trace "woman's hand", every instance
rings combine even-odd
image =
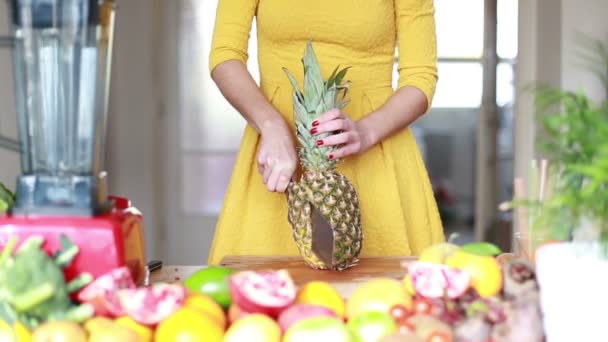
[[[285,192],[296,169],[298,161],[298,158],[291,133],[285,122],[282,119],[277,121],[270,121],[262,125],[261,129],[261,140],[257,158],[258,170],[263,177],[263,181],[269,191],[274,192]]]
[[[317,120],[313,122],[313,127],[311,131],[312,135],[318,135],[325,133],[337,132],[338,133],[325,138],[317,140],[317,146],[332,146],[339,145],[340,147],[329,155],[329,159],[337,159],[350,155],[362,153],[373,145],[369,130],[363,124],[354,122],[346,115],[337,109],[333,109],[319,116]]]

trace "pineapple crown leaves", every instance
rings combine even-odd
[[[338,148],[335,146],[316,146],[316,140],[325,138],[333,133],[324,133],[315,137],[310,132],[313,122],[322,114],[332,109],[343,109],[348,103],[346,96],[350,87],[350,82],[344,80],[349,67],[341,69],[338,65],[327,80],[323,79],[321,69],[311,41],[309,41],[302,59],[304,74],[303,91],[301,91],[295,77],[287,69],[283,68],[293,87],[293,97],[294,119],[296,130],[296,135],[301,145],[299,152],[302,165],[308,170],[314,170],[323,171],[335,168],[337,160],[328,160],[328,154]]]

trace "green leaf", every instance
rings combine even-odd
[[[298,102],[303,103],[304,101],[303,96],[301,92],[298,84],[295,78],[288,69],[284,68],[283,69],[283,70],[286,74],[289,80],[292,85],[294,92],[294,96],[296,96],[298,101]]]
[[[11,300],[17,312],[23,312],[27,311],[33,307],[38,305],[50,298],[51,298],[56,290],[56,287],[50,282],[45,282],[12,299]]]
[[[328,79],[326,83],[326,89],[328,89],[334,86],[335,82],[336,73],[338,72],[340,65],[339,65],[335,67],[335,68]]]
[[[17,320],[18,316],[17,312],[14,309],[9,303],[5,302],[0,302],[0,320],[2,320],[11,325]]]
[[[0,267],[4,267],[2,266],[9,260],[12,255],[18,240],[17,236],[12,235],[8,240],[8,241],[5,246],[0,255]]]
[[[462,250],[469,253],[484,256],[493,256],[498,255],[502,253],[501,249],[495,245],[487,242],[477,242],[473,243],[466,244],[461,247]]]
[[[78,253],[80,248],[75,244],[65,235],[60,235],[60,241],[62,249],[56,253],[54,258],[57,265],[63,268],[69,265]]]
[[[347,67],[343,69],[336,75],[334,82],[335,85],[341,85],[342,81],[344,78],[347,72],[350,67]]]
[[[82,273],[70,281],[67,285],[67,291],[70,293],[76,292],[89,284],[93,281],[93,277],[91,274],[87,273]]]

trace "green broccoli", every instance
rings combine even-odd
[[[0,214],[6,212],[11,209],[14,205],[16,199],[14,194],[9,190],[1,183],[0,184]]]
[[[16,243],[16,239],[11,239],[0,256],[0,305],[5,316],[15,316],[26,325],[32,327],[49,320],[71,320],[81,322],[93,316],[93,308],[88,305],[75,305],[70,298],[70,293],[78,290],[92,281],[92,276],[88,274],[82,274],[69,283],[66,283],[62,269],[70,263],[78,252],[78,247],[65,236],[61,236],[62,249],[51,257],[42,250],[43,238],[38,236],[28,238],[13,256],[12,252]]]

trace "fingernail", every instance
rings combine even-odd
[[[334,156],[330,154],[329,156],[329,160],[333,160],[334,158]]]
[[[318,145],[316,146],[322,146],[324,144],[323,140],[317,140],[316,144]]]
[[[313,128],[314,126],[318,126],[319,124],[318,120],[317,120],[313,122],[312,124]]]
[[[317,128],[313,128],[312,130],[311,128],[311,134],[316,134],[318,130]]]

